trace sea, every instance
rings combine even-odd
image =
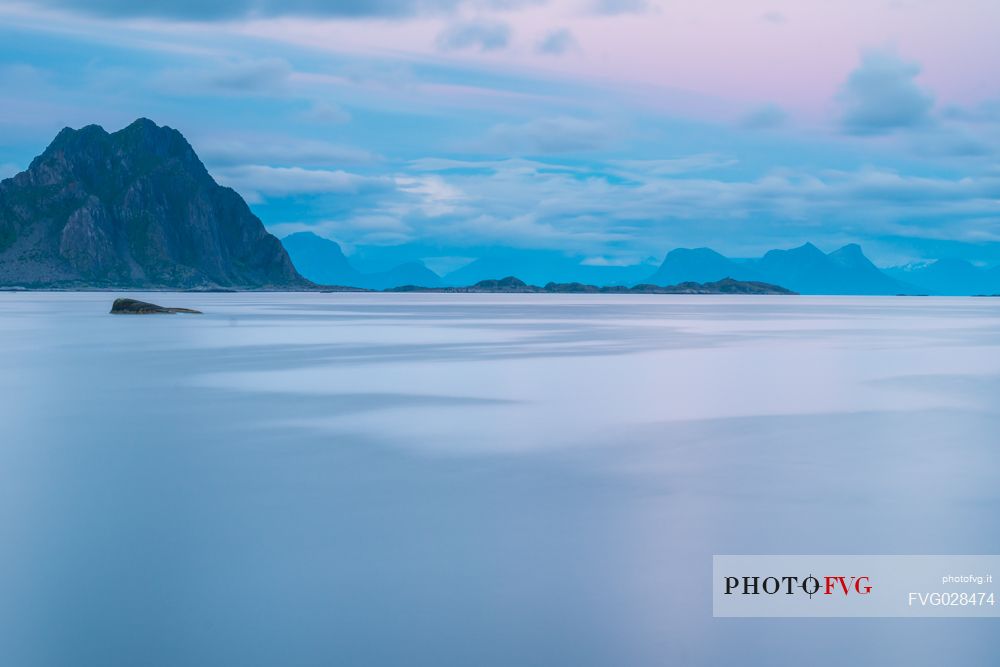
[[[712,616],[713,554],[999,554],[1000,544],[1000,298],[512,294],[0,292],[0,664],[12,666],[362,666],[929,665],[996,664],[1000,642],[997,619],[739,619]],[[110,315],[117,295],[203,310],[203,315]]]

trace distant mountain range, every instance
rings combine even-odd
[[[644,284],[672,286],[684,283],[711,283],[728,278],[745,282],[752,281],[781,286],[803,294],[883,295],[908,294],[991,294],[1000,292],[1000,269],[983,270],[964,262],[942,261],[916,267],[880,270],[864,254],[859,244],[849,244],[827,254],[811,243],[787,250],[771,250],[758,259],[730,259],[709,248],[679,248],[669,252],[660,266],[651,273],[649,265],[617,266],[585,265],[576,259],[551,251],[505,251],[478,259],[442,277],[418,262],[401,265],[389,271],[365,274],[355,269],[336,243],[303,231],[282,240],[298,270],[313,282],[378,289],[405,285],[431,288],[470,285],[501,275],[518,275],[531,284],[578,284],[601,286],[632,286]]]
[[[310,284],[298,274],[280,242],[267,231],[236,191],[217,185],[181,133],[141,118],[124,129],[110,134],[95,124],[78,130],[64,129],[26,171],[0,182],[0,285],[34,287],[93,287],[301,289]]]
[[[309,232],[299,232],[283,238],[282,242],[298,271],[312,282],[325,285],[357,287],[367,289],[380,290],[405,285],[419,285],[425,287],[437,287],[443,284],[441,278],[421,262],[407,262],[384,272],[363,273],[352,266],[337,243]]]
[[[672,284],[688,280],[703,282],[729,277],[744,280],[757,280],[781,285],[803,294],[839,294],[862,295],[907,294],[919,293],[921,289],[888,276],[871,263],[857,244],[849,244],[827,255],[813,244],[807,243],[799,247],[788,250],[770,250],[760,259],[735,261],[707,248],[672,250],[666,257],[662,265],[647,281],[656,284]]]
[[[1000,294],[1000,266],[989,269],[977,267],[966,261],[955,259],[942,259],[933,262],[885,269],[885,273],[897,280],[917,286],[924,292],[940,295],[959,295]]]
[[[1000,267],[989,269],[977,267],[966,261],[947,259],[916,265],[878,269],[863,253],[858,244],[848,244],[826,255],[810,242],[794,249],[769,251],[761,259],[731,260],[708,248],[677,249],[668,253],[662,265],[647,281],[657,284],[673,284],[687,280],[704,282],[729,277],[744,280],[758,280],[781,285],[803,294],[887,295],[896,294],[967,295],[1000,294]]]
[[[579,258],[573,258],[556,251],[500,249],[487,256],[476,259],[458,269],[443,276],[438,275],[421,262],[413,261],[398,265],[386,271],[364,272],[353,265],[344,254],[338,243],[309,232],[300,232],[282,238],[282,242],[299,272],[313,282],[330,285],[344,285],[372,289],[383,289],[405,285],[428,287],[466,286],[505,275],[522,277],[530,284],[545,284],[549,282],[577,282],[602,285],[634,285],[647,277],[651,267],[647,265],[619,267],[581,265]]]

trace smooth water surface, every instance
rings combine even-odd
[[[111,293],[2,293],[0,302],[0,665],[46,665],[693,665],[986,664],[1000,652],[1000,634],[994,620],[712,619],[711,556],[716,553],[1000,553],[1000,299],[382,294],[129,294],[164,304],[201,308],[202,316],[110,316]]]

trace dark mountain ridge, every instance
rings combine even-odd
[[[0,182],[0,284],[31,287],[142,288],[193,288],[300,289],[312,286],[296,271],[279,241],[269,233],[235,190],[217,185],[182,134],[168,127],[161,127],[147,119],[140,119],[113,134],[94,124],[78,130],[64,128],[27,170]]]

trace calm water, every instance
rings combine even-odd
[[[0,665],[47,665],[692,665],[987,664],[1000,652],[996,620],[711,619],[712,553],[1000,553],[1000,299],[444,295],[156,294],[149,300],[204,309],[205,316],[107,316],[113,294],[4,294],[0,306]]]

